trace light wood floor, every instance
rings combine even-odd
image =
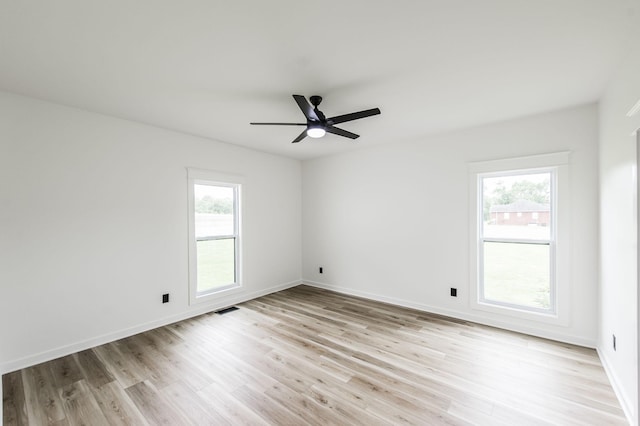
[[[3,376],[4,425],[128,424],[213,425],[378,425],[382,424],[583,425],[627,424],[594,350],[558,343],[470,323],[347,296],[305,286],[301,286],[238,305],[239,310],[222,315],[207,314],[9,374]]]

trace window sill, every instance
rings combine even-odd
[[[557,313],[549,312],[534,311],[525,309],[521,309],[511,306],[506,306],[485,302],[471,302],[471,308],[475,310],[490,313],[504,317],[515,318],[523,320],[549,324],[559,326],[568,326],[568,318]]]
[[[242,284],[234,284],[227,286],[223,287],[217,290],[199,295],[192,295],[190,299],[190,305],[197,305],[208,302],[215,301],[228,296],[233,295],[242,291]]]

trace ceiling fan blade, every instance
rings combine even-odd
[[[311,104],[307,101],[305,97],[301,95],[292,95],[295,100],[305,116],[308,120],[313,121],[320,121]]]
[[[254,125],[280,125],[299,126],[305,126],[308,124],[304,123],[282,123],[262,122],[252,122],[249,124]]]
[[[381,112],[379,108],[375,108],[367,110],[346,114],[329,118],[328,121],[334,124],[337,124],[355,120],[371,116],[380,114]]]
[[[325,130],[326,130],[326,132],[349,138],[352,139],[356,139],[360,136],[356,134],[342,129],[331,126],[327,126]]]
[[[297,137],[291,142],[293,143],[297,143],[301,141],[307,136],[306,129]]]

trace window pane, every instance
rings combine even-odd
[[[483,242],[484,257],[483,268],[484,299],[500,302],[542,309],[550,309],[551,305],[550,294],[550,246],[545,244],[526,244]]]
[[[234,235],[234,189],[231,187],[206,185],[195,184],[194,187],[195,211],[195,227],[196,237],[217,236],[221,236]]]
[[[235,238],[217,240],[197,241],[197,291],[202,292],[235,283]]]
[[[482,178],[483,194],[483,236],[487,238],[508,238],[532,240],[550,240],[550,210],[551,172],[492,177]]]

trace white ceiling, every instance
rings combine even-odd
[[[429,134],[597,101],[629,46],[634,13],[640,13],[637,0],[351,0],[314,2],[303,0],[125,0],[62,0],[50,1],[0,0],[0,89],[289,157],[307,159],[360,147],[411,140]],[[341,125],[345,129],[362,135],[357,141],[331,135],[319,140],[306,139],[295,146],[290,143],[302,130],[297,127],[250,127],[249,121],[301,122],[304,118],[290,94],[307,95],[319,94],[325,98],[321,108],[328,117],[378,106],[383,114]]]

